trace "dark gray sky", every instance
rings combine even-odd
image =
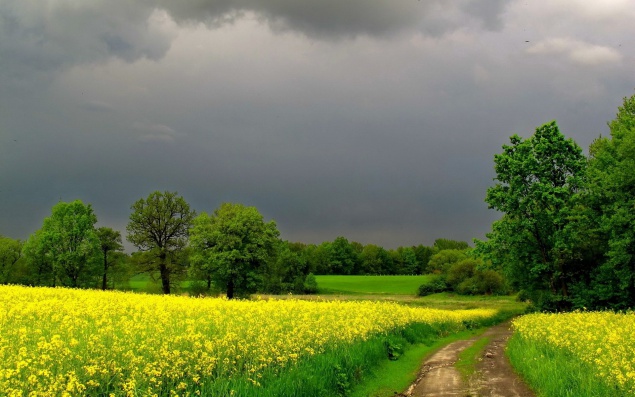
[[[483,201],[487,187],[493,185],[493,157],[514,132],[527,137],[540,125],[556,118],[563,132],[586,149],[593,139],[608,132],[606,122],[613,118],[624,97],[635,93],[635,7],[632,0],[505,1],[501,0],[308,0],[0,0],[0,234],[23,239],[40,227],[55,202],[79,199],[92,204],[101,225],[125,231],[131,204],[155,190],[177,191],[198,211],[210,212],[226,201],[256,206],[267,219],[275,219],[284,239],[318,243],[342,235],[351,240],[388,247],[432,242],[439,237],[467,240],[483,237],[497,216]]]

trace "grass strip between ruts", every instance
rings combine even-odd
[[[488,337],[482,337],[474,342],[472,345],[460,352],[455,367],[461,374],[464,380],[469,379],[476,371],[476,364],[483,351],[491,339]]]

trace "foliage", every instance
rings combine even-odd
[[[635,172],[635,95],[625,99],[614,120],[609,123],[611,138],[598,138],[591,146],[587,188],[580,197],[584,205],[578,212],[579,220],[575,238],[581,251],[589,262],[593,264],[575,288],[574,304],[579,307],[623,309],[635,307],[635,227]]]
[[[386,302],[314,302],[291,300],[249,301],[124,293],[120,292],[0,286],[0,313],[5,313],[4,321],[0,323],[0,390],[8,395],[36,394],[105,395],[125,396],[136,391],[163,396],[194,394],[197,390],[203,395],[229,395],[233,389],[237,395],[303,396],[332,394],[335,383],[333,367],[339,365],[349,381],[358,379],[356,368],[363,368],[368,359],[378,360],[386,357],[383,341],[391,333],[400,333],[411,343],[419,338],[431,338],[465,329],[464,322],[488,321],[497,314],[497,310],[466,310],[450,311],[408,307]],[[331,388],[325,393],[304,390],[316,386]]]
[[[47,277],[52,286],[61,285],[75,287],[81,287],[92,286],[99,274],[98,266],[99,256],[99,242],[94,227],[97,220],[90,204],[85,205],[79,199],[70,203],[62,202],[57,203],[52,209],[52,214],[44,220],[42,228],[31,236],[24,247],[23,253],[28,264],[37,271],[36,283],[44,282]]]
[[[345,275],[356,274],[359,260],[358,254],[354,248],[345,237],[339,236],[328,246],[327,256],[331,274]]]
[[[263,271],[263,284],[260,291],[273,294],[283,294],[292,292],[298,294],[304,293],[304,281],[305,277],[309,272],[307,261],[304,255],[289,243],[285,241],[277,240],[275,244],[273,251],[269,258],[266,262]]]
[[[391,252],[393,257],[394,273],[397,274],[418,274],[420,267],[417,261],[417,258],[414,249],[411,247],[400,247],[396,250]]]
[[[23,247],[23,256],[25,260],[27,269],[32,276],[25,280],[25,284],[34,285],[38,285],[55,286],[55,280],[52,263],[47,254],[47,248],[44,241],[42,229],[39,229],[28,238]]]
[[[421,244],[414,247],[413,248],[418,264],[419,268],[416,274],[425,274],[430,272],[428,268],[429,261],[432,256],[435,252],[435,249],[432,247],[428,247]]]
[[[127,240],[133,244],[142,251],[147,253],[145,263],[151,263],[153,269],[158,270],[161,276],[163,294],[170,294],[170,276],[182,269],[183,262],[178,256],[179,252],[183,250],[187,242],[189,228],[195,215],[186,201],[175,192],[161,192],[155,191],[145,199],[140,199],[131,206],[130,220],[126,228],[127,232]]]
[[[469,248],[468,242],[441,238],[438,239],[436,239],[432,247],[434,251],[438,252],[444,250],[465,250]]]
[[[101,250],[103,257],[103,265],[102,288],[104,291],[107,287],[107,279],[108,269],[113,266],[114,260],[108,260],[108,253],[112,252],[123,251],[121,233],[108,227],[101,227],[95,230],[100,243]]]
[[[0,235],[0,284],[3,284],[13,282],[12,277],[15,270],[14,267],[20,259],[22,255],[22,241],[16,240]]]
[[[570,395],[595,396],[633,395],[635,391],[635,344],[631,334],[635,326],[635,313],[589,312],[575,312],[563,314],[533,314],[520,317],[513,321],[514,334],[508,350],[513,363],[523,374],[527,373],[532,384],[538,391],[554,390],[554,384],[559,388],[565,387],[570,390]]]
[[[448,291],[448,285],[446,281],[446,277],[442,275],[435,275],[425,283],[420,285],[418,289],[418,296],[425,296],[437,293]]]
[[[379,246],[373,244],[369,244],[364,246],[360,256],[360,273],[365,274],[390,274],[393,268],[392,258],[389,254],[387,250]]]
[[[315,276],[313,273],[309,273],[306,277],[304,283],[304,292],[308,294],[314,294],[318,292],[318,284]]]
[[[525,140],[515,134],[510,138],[511,144],[503,146],[503,153],[495,155],[494,159],[497,184],[487,190],[486,201],[490,207],[504,213],[503,217],[492,225],[492,231],[487,234],[488,242],[476,241],[477,252],[492,262],[496,268],[503,269],[515,288],[522,288],[537,295],[545,296],[543,308],[562,309],[570,307],[570,287],[580,273],[585,271],[574,247],[574,240],[571,235],[571,218],[577,194],[583,182],[586,161],[579,146],[572,139],[566,139],[560,132],[554,121],[537,128],[533,136]]]
[[[453,264],[458,262],[467,258],[468,254],[465,250],[448,249],[440,251],[432,256],[428,264],[428,269],[432,272],[438,274],[442,273],[446,273]]]
[[[211,216],[204,212],[196,218],[191,231],[192,267],[198,269],[207,274],[220,286],[225,286],[228,299],[236,295],[245,295],[256,291],[261,279],[262,269],[269,259],[277,241],[279,233],[274,221],[265,224],[262,216],[255,207],[248,207],[241,204],[223,203]]]

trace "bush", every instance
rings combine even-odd
[[[434,276],[429,282],[420,286],[418,290],[418,296],[425,296],[436,293],[448,291],[448,286],[446,282],[445,277],[441,276]]]
[[[459,292],[459,286],[465,281],[473,277],[476,271],[478,261],[474,259],[466,259],[451,265],[447,273],[447,282],[455,291]]]
[[[318,285],[314,274],[313,273],[309,273],[306,277],[304,283],[304,292],[308,294],[314,294],[318,292]]]
[[[297,276],[294,280],[293,287],[293,293],[296,294],[304,294],[305,292],[305,278],[301,276]]]
[[[503,276],[499,273],[493,270],[485,270],[478,273],[477,277],[480,288],[485,294],[504,294],[508,293],[506,284]]]

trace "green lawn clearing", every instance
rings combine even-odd
[[[425,283],[432,277],[428,275],[390,275],[380,276],[350,275],[346,276],[338,275],[318,275],[316,278],[319,294],[338,294],[349,295],[366,294],[389,295],[416,295],[420,285]]]

